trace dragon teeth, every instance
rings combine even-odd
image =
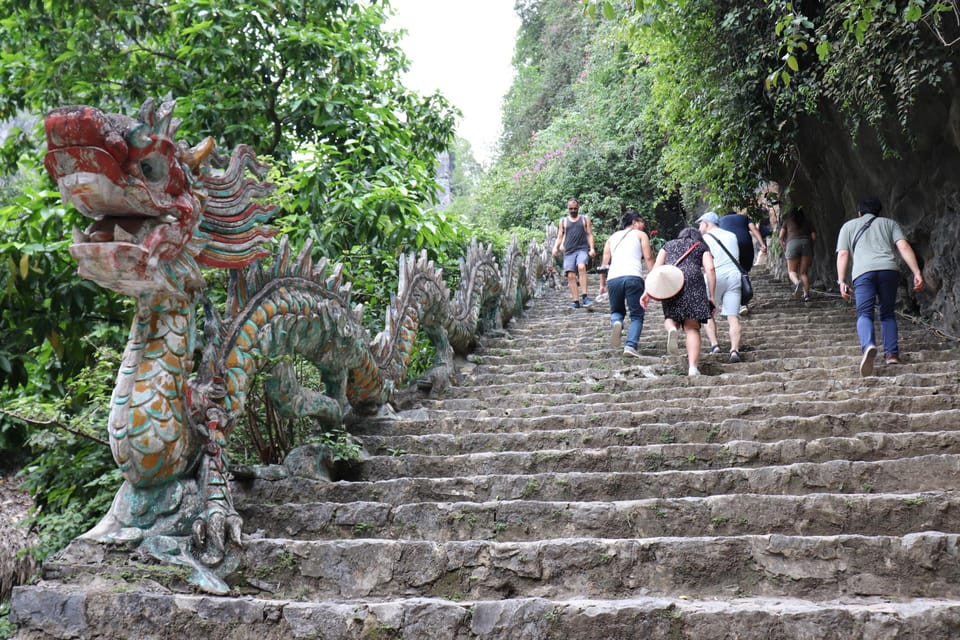
[[[115,225],[114,230],[114,242],[136,243],[137,241],[136,237],[128,232],[118,225]]]

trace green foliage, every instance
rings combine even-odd
[[[578,2],[574,0],[518,0],[515,6],[522,22],[515,47],[514,64],[518,74],[504,99],[502,114],[503,124],[502,153],[512,155],[527,147],[534,135],[548,126],[552,120],[570,110],[575,103],[574,86],[585,62],[585,55],[595,27],[595,21],[585,20]]]
[[[562,24],[570,32],[592,34],[584,56],[578,53],[576,70],[570,72],[570,53],[564,50],[577,39],[542,48],[539,54],[553,61],[542,65],[568,69],[570,107],[549,115],[549,121],[526,140],[508,147],[495,166],[482,178],[474,192],[476,208],[505,228],[517,226],[538,229],[557,222],[565,213],[565,203],[570,196],[579,198],[582,212],[592,217],[599,247],[605,234],[616,229],[623,210],[630,206],[646,217],[649,229],[662,228],[673,230],[678,226],[676,212],[663,206],[674,189],[659,169],[662,138],[648,108],[652,80],[643,60],[629,49],[617,25],[605,23],[595,26],[578,14],[581,25],[573,28],[566,4],[544,2],[536,14],[549,25]],[[518,86],[523,84],[528,61],[518,67]],[[524,36],[528,24],[521,26],[521,42],[539,32]],[[512,136],[520,136],[523,128],[517,127]],[[534,21],[533,28],[546,28]]]
[[[92,345],[116,352],[124,344],[132,303],[77,277],[68,250],[71,226],[88,225],[75,211],[65,209],[42,169],[42,132],[29,116],[64,104],[91,104],[107,111],[133,116],[146,98],[176,99],[180,138],[192,145],[212,135],[221,153],[245,142],[276,169],[281,209],[275,224],[300,243],[312,238],[317,253],[344,262],[358,300],[378,307],[366,319],[375,325],[396,285],[396,260],[400,253],[424,249],[443,265],[455,265],[470,228],[429,207],[436,195],[436,155],[451,145],[456,112],[441,95],[420,96],[404,88],[399,79],[409,64],[397,45],[400,35],[383,31],[388,3],[341,0],[211,2],[207,0],[144,0],[124,6],[105,1],[0,0],[0,77],[6,89],[0,95],[0,119],[17,118],[0,152],[0,231],[0,406],[0,446],[25,446],[33,456],[26,477],[41,508],[36,516],[45,554],[91,524],[91,519],[104,512],[118,480],[106,446],[88,438],[90,428],[104,426],[103,404],[109,397],[116,366],[95,394],[85,364],[108,361]],[[223,274],[207,274],[215,286],[222,284]]]
[[[11,623],[8,618],[10,606],[8,602],[0,602],[0,638],[11,638],[16,631],[16,626]]]
[[[91,528],[106,511],[121,481],[120,473],[112,459],[106,436],[110,392],[120,359],[120,352],[99,348],[90,365],[73,377],[64,393],[51,399],[41,393],[9,400],[4,406],[4,418],[33,426],[25,445],[36,454],[20,473],[24,486],[35,497],[35,509],[29,520],[40,536],[40,545],[32,552],[40,560],[64,546],[73,538]]]
[[[113,461],[108,447],[101,443],[52,432],[44,434],[35,432],[30,445],[41,451],[21,473],[25,487],[38,501],[35,513],[26,520],[38,533],[41,543],[31,551],[40,561],[65,546],[74,538],[88,530],[106,513],[122,480],[120,472]]]
[[[110,327],[123,320],[128,304],[89,282],[80,279],[75,275],[76,267],[68,253],[70,224],[85,225],[75,212],[66,214],[57,191],[47,188],[39,173],[39,164],[34,156],[26,156],[21,160],[19,173],[7,179],[0,193],[0,299],[0,398],[4,388],[13,389],[23,387],[54,395],[62,394],[66,380],[77,373],[93,352],[88,336],[95,334],[109,343],[116,344],[126,330],[111,331]]]
[[[774,93],[778,109],[784,112],[815,113],[824,102],[832,103],[844,115],[850,132],[857,132],[864,123],[872,128],[881,144],[885,146],[888,123],[897,122],[902,132],[908,133],[913,107],[925,87],[937,87],[954,66],[955,61],[939,30],[946,4],[933,2],[926,11],[921,10],[925,3],[911,0],[904,5],[873,0],[834,3],[807,16],[796,12],[790,3],[784,5],[778,27],[789,21],[791,27],[777,32],[783,39],[781,50],[807,50],[805,44],[815,45],[816,54],[800,57],[791,80],[777,86],[775,69],[767,85]],[[780,79],[790,80],[781,70]]]
[[[715,206],[735,206],[750,200],[759,181],[770,174],[771,167],[789,164],[795,152],[796,120],[807,115],[818,116],[825,105],[833,105],[844,115],[850,132],[858,132],[863,124],[871,125],[883,145],[887,125],[895,120],[906,133],[913,105],[926,87],[936,87],[953,66],[944,24],[948,15],[955,21],[953,3],[924,1],[848,0],[826,3],[804,3],[782,0],[760,3],[696,0],[635,0],[626,7],[604,0],[583,0],[587,15],[621,23],[625,40],[650,69],[653,85],[648,108],[664,139],[661,167],[666,179],[680,185],[687,207],[705,199]]]

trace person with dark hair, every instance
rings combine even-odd
[[[619,347],[622,339],[623,324],[628,308],[630,319],[623,354],[639,357],[637,349],[644,319],[644,309],[641,305],[641,298],[644,293],[644,273],[653,268],[654,261],[648,235],[644,232],[644,221],[637,211],[628,208],[621,218],[620,229],[608,238],[604,247],[601,269],[608,266],[605,281],[609,297],[611,331],[610,342],[613,347]]]
[[[846,278],[851,259],[853,263],[851,277],[857,310],[856,328],[862,352],[860,376],[868,376],[872,374],[877,353],[874,325],[874,306],[878,306],[885,361],[888,365],[899,364],[898,330],[894,308],[900,276],[895,249],[913,273],[913,291],[921,291],[925,284],[915,253],[898,223],[890,218],[880,217],[882,205],[876,197],[868,197],[860,201],[857,208],[857,218],[847,222],[841,227],[838,238],[836,266],[841,297],[850,300],[851,287]]]
[[[785,219],[779,233],[779,241],[787,261],[788,273],[789,278],[794,287],[794,297],[800,297],[802,292],[802,298],[803,302],[809,302],[810,283],[808,274],[814,254],[813,243],[816,238],[816,232],[812,225],[806,217],[802,208],[798,207],[791,210]]]
[[[551,256],[556,257],[560,248],[564,249],[564,260],[563,267],[567,277],[569,289],[573,298],[571,308],[589,307],[593,304],[587,293],[587,264],[589,259],[596,256],[591,220],[586,216],[579,214],[579,201],[572,197],[567,203],[567,215],[559,221],[558,235]]]
[[[731,211],[719,218],[718,226],[722,229],[734,233],[737,237],[739,252],[739,263],[745,272],[749,273],[754,263],[754,239],[758,243],[761,253],[766,253],[767,249],[766,242],[759,229],[748,214],[746,208]]]
[[[674,264],[682,256],[687,255],[677,266],[684,272],[684,283],[680,293],[673,297],[661,301],[664,318],[664,326],[667,332],[667,353],[675,356],[678,352],[678,332],[682,328],[684,332],[689,376],[700,376],[699,364],[701,341],[700,327],[710,319],[714,308],[716,281],[713,258],[698,230],[689,226],[681,230],[675,240],[668,241],[658,253],[655,265]],[[644,308],[650,302],[649,292],[645,292],[642,301]]]

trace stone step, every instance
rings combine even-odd
[[[780,381],[747,379],[736,385],[680,386],[670,385],[668,396],[665,382],[629,381],[625,379],[610,378],[589,383],[567,382],[553,382],[516,388],[505,385],[471,389],[460,387],[447,394],[454,396],[422,401],[419,406],[431,410],[461,411],[508,407],[522,411],[543,406],[555,407],[559,405],[604,403],[626,405],[655,402],[657,406],[667,406],[671,403],[694,400],[699,404],[730,403],[745,398],[757,398],[769,404],[789,402],[832,400],[837,395],[848,397],[875,394],[888,395],[888,390],[877,385],[865,390],[840,381],[829,383],[813,378]],[[955,396],[960,390],[960,383],[945,381],[943,375],[913,376],[903,374],[896,378],[897,394],[906,397],[925,395]],[[664,397],[651,399],[651,391],[661,391]]]
[[[666,416],[681,414],[691,417],[720,420],[730,417],[761,414],[772,419],[787,415],[809,416],[822,414],[833,409],[842,413],[859,413],[869,411],[909,414],[949,410],[957,406],[954,394],[943,394],[928,389],[904,396],[879,393],[871,397],[843,390],[822,393],[812,398],[810,393],[786,394],[761,394],[756,396],[698,397],[665,397],[644,401],[639,398],[631,403],[629,396],[622,403],[612,399],[609,394],[581,395],[573,394],[553,398],[553,402],[546,402],[540,405],[507,407],[490,406],[485,408],[428,410],[429,419],[458,422],[464,425],[483,420],[537,420],[554,412],[566,416],[585,415],[594,425],[601,426],[608,420],[620,414]],[[639,410],[629,410],[631,406],[644,407]]]
[[[298,478],[239,480],[234,483],[234,497],[238,505],[251,503],[364,502],[382,502],[394,505],[421,502],[484,502],[502,500],[587,501],[615,501],[660,498],[698,497],[736,494],[801,495],[821,493],[914,493],[955,489],[954,479],[960,474],[960,454],[939,454],[912,458],[861,462],[838,460],[822,463],[797,463],[785,466],[664,471],[539,473],[531,474],[500,474],[445,478],[397,478],[379,481],[347,481],[329,482]]]
[[[920,531],[960,531],[960,495],[950,491],[901,494],[842,494],[772,495],[744,494],[683,498],[664,498],[610,502],[561,502],[517,500],[480,502],[425,502],[394,505],[379,502],[251,504],[239,505],[247,530],[260,537],[309,539],[370,538],[442,541],[461,540],[532,541],[557,537],[634,538],[772,534],[818,536],[846,534],[900,536]]]
[[[797,536],[773,534],[740,536],[666,537],[637,539],[555,538],[529,542],[388,540],[370,539],[319,541],[247,537],[243,546],[243,575],[236,577],[240,586],[248,575],[257,581],[246,583],[275,597],[312,600],[403,597],[412,594],[451,600],[529,597],[564,598],[685,594],[694,598],[758,596],[816,599],[875,596],[894,598],[960,598],[960,535],[931,531],[898,536],[871,535]],[[80,569],[70,565],[60,577],[69,580]],[[135,576],[138,567],[128,569]]]
[[[596,427],[624,427],[685,421],[692,419],[711,419],[718,424],[728,419],[737,418],[775,419],[788,416],[805,417],[817,416],[834,410],[839,414],[877,412],[914,414],[935,413],[951,410],[956,404],[952,397],[934,394],[914,397],[887,396],[869,399],[856,397],[845,400],[774,403],[734,402],[725,406],[695,408],[694,401],[675,403],[670,406],[632,411],[609,403],[561,405],[566,413],[554,413],[546,406],[528,408],[461,411],[424,411],[418,420],[441,433],[505,432]]]
[[[518,431],[439,433],[429,420],[410,419],[392,422],[388,428],[381,429],[370,427],[361,431],[357,439],[370,454],[377,455],[400,455],[406,453],[437,455],[455,455],[486,451],[530,451],[550,449],[684,443],[720,443],[736,440],[771,442],[788,438],[816,439],[827,437],[852,437],[871,432],[896,433],[931,430],[940,425],[960,423],[960,408],[907,415],[896,413],[874,412],[859,414],[851,413],[826,416],[792,416],[725,419],[721,421],[691,419],[672,423],[656,422],[633,426],[595,426],[587,428],[564,428]]]
[[[780,597],[741,597],[727,601],[692,599],[688,596],[609,599],[572,598],[559,600],[538,597],[485,600],[452,600],[423,597],[410,597],[379,601],[366,600],[309,602],[251,597],[223,598],[152,591],[124,592],[126,584],[106,581],[96,585],[77,585],[54,590],[41,585],[21,588],[14,596],[13,611],[25,615],[14,619],[31,640],[54,638],[150,638],[154,640],[181,640],[186,637],[202,637],[208,640],[365,640],[396,638],[430,638],[434,640],[545,640],[552,638],[595,640],[638,638],[649,640],[702,640],[710,638],[736,638],[740,640],[885,640],[892,638],[941,639],[953,637],[960,621],[960,604],[946,599],[837,598],[819,601]]]
[[[400,455],[372,456],[358,465],[356,479],[372,481],[403,477],[446,477],[494,474],[512,474],[591,472],[611,472],[714,469],[728,467],[765,467],[803,462],[820,463],[836,460],[867,461],[915,457],[960,450],[960,430],[946,432],[864,433],[854,437],[831,437],[812,440],[788,439],[765,443],[746,440],[732,441],[720,444],[704,443],[655,444],[639,446],[611,446],[600,448],[571,448],[531,451],[500,451],[447,455],[424,455],[410,452]]]
[[[641,347],[641,358],[625,356],[611,349],[608,357],[574,358],[551,361],[541,360],[536,366],[518,365],[480,366],[463,376],[456,387],[487,387],[495,385],[517,385],[521,387],[560,382],[576,385],[584,380],[600,381],[621,376],[629,380],[657,380],[664,384],[675,384],[679,386],[713,386],[712,376],[727,373],[742,381],[747,376],[784,382],[799,379],[818,379],[824,381],[845,381],[869,389],[880,381],[889,380],[903,374],[932,374],[934,369],[943,368],[942,374],[956,375],[960,367],[948,354],[941,352],[904,353],[902,365],[887,365],[878,359],[874,377],[861,380],[858,369],[860,357],[855,353],[825,357],[784,357],[781,351],[773,358],[752,352],[748,346],[741,352],[744,362],[733,364],[728,362],[729,353],[701,357],[702,364],[709,370],[707,376],[700,380],[688,380],[685,374],[686,359],[682,349],[679,356],[665,356],[662,347],[647,352]]]

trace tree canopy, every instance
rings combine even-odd
[[[86,503],[103,489],[90,467],[109,464],[109,450],[100,441],[117,353],[125,341],[131,303],[80,279],[67,252],[71,226],[87,226],[78,214],[65,208],[43,168],[42,116],[48,109],[69,104],[89,104],[106,111],[134,116],[145,99],[176,99],[175,116],[184,120],[177,136],[191,144],[212,135],[221,153],[229,153],[237,143],[249,144],[274,170],[270,178],[280,186],[275,196],[280,209],[274,223],[298,245],[312,238],[316,253],[343,263],[357,300],[369,303],[367,321],[375,326],[396,283],[397,256],[423,248],[442,264],[454,264],[469,239],[470,230],[456,219],[431,207],[437,195],[436,155],[452,145],[456,111],[441,94],[422,96],[403,87],[400,74],[409,66],[396,34],[385,29],[388,1],[334,0],[213,2],[209,0],[137,0],[129,4],[102,0],[0,0],[0,74],[5,90],[0,93],[0,119],[9,123],[0,156],[0,406],[0,446],[45,452],[31,467],[30,484],[50,513],[64,514],[50,526],[60,541],[78,533],[89,512],[66,508],[75,499]],[[61,437],[69,431],[82,435],[79,441]],[[25,439],[24,420],[32,427]]]

